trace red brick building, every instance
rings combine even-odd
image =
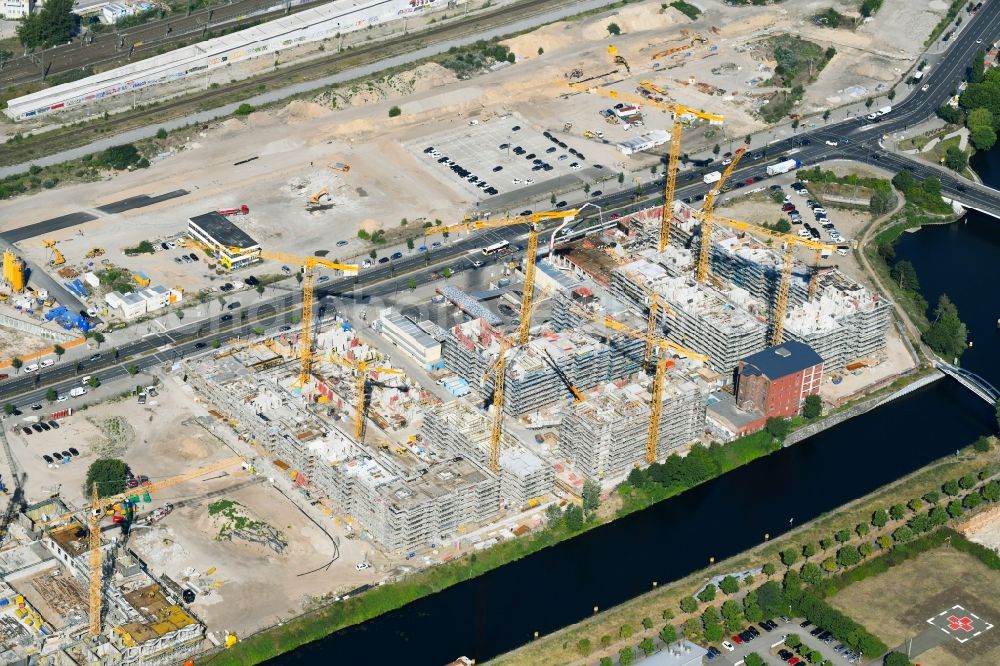
[[[799,414],[807,396],[818,393],[823,371],[823,360],[810,346],[796,341],[788,341],[778,346],[768,348],[739,361],[735,373],[735,391],[737,407],[747,411],[759,411],[766,417],[791,417]]]

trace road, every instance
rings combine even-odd
[[[881,135],[927,119],[959,83],[981,42],[988,43],[1000,36],[1000,1],[986,3],[948,50],[940,65],[923,78],[930,88],[925,92],[917,92],[894,108],[893,112],[872,128],[866,119],[853,118],[772,143],[763,159],[751,160],[735,171],[736,178],[766,178],[766,165],[782,160],[791,149],[804,164],[815,164],[832,159],[854,159],[894,169],[908,168],[920,177],[933,174],[941,177],[943,193],[1000,212],[1000,193],[987,187],[976,186],[929,165],[883,151],[878,142]],[[296,292],[261,301],[232,313],[226,312],[162,333],[153,334],[118,348],[118,360],[106,349],[98,359],[56,365],[31,375],[18,375],[0,383],[0,400],[15,402],[19,406],[40,400],[50,384],[63,394],[78,383],[77,375],[93,374],[106,381],[124,377],[130,364],[142,369],[169,362],[192,353],[213,339],[250,335],[254,325],[270,330],[285,323],[284,317],[301,304],[301,294]],[[316,298],[328,296],[360,300],[405,290],[410,277],[421,283],[432,280],[445,264],[454,271],[475,270],[469,261],[455,261],[483,246],[503,239],[517,245],[524,232],[520,227],[505,227],[466,237],[425,253],[418,253],[362,271],[357,277],[337,279],[317,286]],[[638,202],[632,188],[590,199],[606,212],[625,206],[648,205],[656,196]],[[697,172],[689,171],[679,176],[678,198],[701,196],[708,190]],[[603,0],[589,0],[595,6],[603,6]],[[584,3],[579,3],[571,11],[582,11]],[[826,141],[835,141],[837,146],[827,145]],[[510,25],[495,31],[506,32]],[[578,225],[583,234],[587,225]],[[554,222],[544,228],[555,228]]]
[[[228,3],[198,10],[188,15],[179,14],[133,27],[116,31],[107,26],[104,33],[85,32],[69,43],[5,61],[0,73],[0,88],[42,79],[43,69],[47,77],[79,68],[99,66],[104,70],[129,63],[131,47],[135,44],[132,61],[145,58],[178,48],[180,42],[191,43],[201,38],[209,30],[231,30],[284,16],[288,2],[280,0],[233,0]],[[286,13],[296,13],[325,3],[330,0],[310,0],[288,8]]]

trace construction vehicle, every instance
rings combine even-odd
[[[246,204],[242,204],[236,208],[225,209],[221,209],[217,211],[218,214],[226,216],[233,215],[245,215],[249,214],[249,209]]]
[[[613,45],[609,45],[607,51],[612,58],[613,64],[619,64],[623,65],[626,69],[627,72],[630,76],[630,67],[626,59],[618,53],[617,48]]]
[[[106,251],[102,248],[98,247],[99,248],[94,248],[87,252],[85,256],[88,258],[96,258],[104,255]]]
[[[699,118],[714,123],[721,123],[725,120],[723,116],[708,113],[675,103],[658,102],[600,87],[585,88],[581,86],[560,81],[560,85],[567,86],[573,90],[588,92],[638,105],[647,104],[673,114],[670,148],[665,183],[665,201],[661,215],[660,235],[658,245],[659,252],[663,252],[669,243],[670,224],[672,220],[674,196],[681,148],[681,142],[684,123],[689,119]]]
[[[49,239],[45,239],[41,243],[51,252],[52,256],[49,260],[49,264],[53,266],[59,266],[65,263],[64,255],[56,247],[57,241]]]
[[[644,80],[639,82],[638,87],[639,92],[648,98],[655,100],[653,101],[661,102],[667,99],[671,99],[669,94],[665,89],[650,81]]]
[[[696,273],[696,279],[704,284],[708,276],[712,231],[712,223],[716,198],[735,169],[746,150],[748,146],[744,145],[736,150],[731,161],[723,173],[706,195],[699,215],[701,223],[701,235],[702,239]]]
[[[301,367],[297,385],[301,387],[305,386],[310,379],[313,356],[312,344],[313,326],[312,316],[314,296],[315,266],[322,266],[335,270],[355,272],[359,270],[358,266],[337,263],[318,257],[301,257],[281,252],[261,250],[261,258],[297,264],[303,267],[304,271],[302,286],[302,304],[300,354]]]
[[[645,341],[656,349],[659,353],[655,366],[649,426],[647,436],[646,462],[651,465],[657,458],[659,428],[661,420],[666,373],[674,364],[670,354],[686,358],[707,362],[708,357],[658,336],[651,336],[644,332],[636,330],[609,317],[601,316],[578,307],[576,311],[614,331]]]
[[[332,170],[343,172],[349,172],[351,168],[350,165],[340,162],[335,162],[337,163],[327,165]]]
[[[368,392],[372,386],[385,387],[387,386],[372,379],[368,373],[375,372],[396,375],[404,375],[402,371],[397,369],[381,367],[370,367],[366,360],[350,360],[339,356],[331,355],[329,360],[342,366],[352,368],[356,374],[355,381],[356,396],[354,426],[355,441],[363,445],[367,421]]]
[[[332,199],[329,194],[329,189],[325,187],[320,190],[311,196],[307,203],[307,210],[315,210],[331,203]],[[321,201],[323,197],[327,197],[327,204],[322,204]]]

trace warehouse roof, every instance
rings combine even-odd
[[[740,373],[746,375],[761,374],[772,380],[792,374],[822,363],[823,359],[809,345],[793,340],[789,340],[777,346],[768,348],[742,359],[745,365]]]
[[[255,247],[260,244],[221,214],[215,211],[191,217],[190,222],[202,230],[222,246],[246,249]]]

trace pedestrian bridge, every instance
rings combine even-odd
[[[936,360],[933,365],[956,380],[978,396],[992,405],[995,405],[1000,397],[1000,392],[987,381],[981,377],[972,372],[940,360]]]

